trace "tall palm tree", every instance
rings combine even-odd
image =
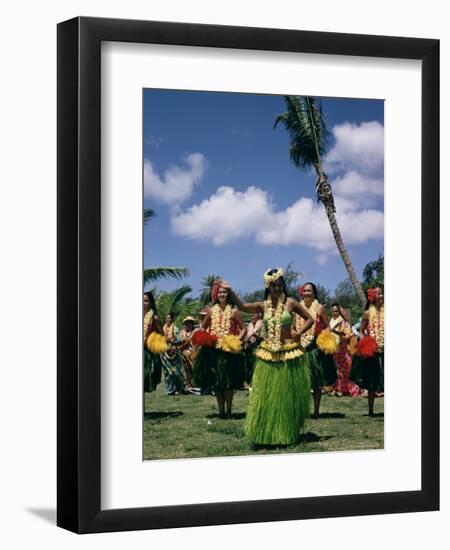
[[[322,159],[327,150],[329,132],[326,125],[320,102],[313,97],[303,96],[285,96],[285,101],[287,108],[287,112],[276,117],[274,128],[281,122],[290,135],[290,146],[289,150],[291,162],[300,169],[314,167],[317,177],[315,186],[317,201],[323,203],[336,244],[355,290],[362,304],[365,304],[366,299],[363,290],[355,272],[341,235],[335,216],[336,210],[332,190],[323,168]]]
[[[201,303],[205,306],[212,302],[212,289],[214,281],[219,278],[218,275],[210,274],[206,276],[201,280],[202,289],[200,292],[199,299]]]

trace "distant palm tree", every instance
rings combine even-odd
[[[192,288],[188,285],[183,285],[170,292],[162,292],[157,295],[156,299],[157,311],[163,322],[167,313],[173,313],[176,320],[176,324],[179,326],[184,318],[189,315],[196,316],[202,308],[204,306],[197,300],[189,300],[187,295],[192,292]]]
[[[281,122],[290,135],[290,159],[295,166],[301,169],[314,167],[317,177],[315,189],[318,202],[321,202],[324,206],[337,247],[347,270],[351,281],[362,304],[365,304],[366,299],[363,290],[355,272],[349,256],[342,239],[335,215],[336,210],[332,190],[323,168],[322,159],[327,150],[329,132],[327,128],[320,103],[314,97],[300,96],[285,96],[285,101],[287,108],[287,112],[276,117],[274,128]]]
[[[204,277],[201,281],[202,289],[200,292],[199,299],[201,303],[205,306],[213,302],[212,295],[212,289],[214,281],[220,277],[213,274],[211,274]]]

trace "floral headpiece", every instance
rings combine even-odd
[[[302,296],[303,296],[303,293],[305,285],[301,285],[298,289],[299,295]]]
[[[367,292],[368,301],[371,303],[375,302],[376,294],[377,289],[375,288],[369,288]]]
[[[277,268],[277,269],[273,274],[269,275],[270,270],[267,271],[264,275],[265,284],[266,288],[268,288],[272,282],[284,276],[284,272],[282,268]]]

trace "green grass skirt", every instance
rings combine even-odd
[[[296,443],[305,420],[309,416],[310,406],[310,377],[308,367],[304,356],[287,361],[269,362],[256,358],[245,426],[245,433],[247,438],[256,444],[263,445],[287,445]]]
[[[353,356],[352,368],[350,374],[350,379],[363,388],[371,392],[384,392],[384,353],[376,353],[373,358],[363,359],[357,356]]]
[[[327,385],[334,385],[337,380],[337,369],[331,354],[327,355],[320,351],[315,344],[307,348],[305,355],[305,360],[310,370],[311,386],[314,390]]]
[[[161,360],[159,355],[150,352],[144,348],[144,392],[151,392],[155,390],[157,386],[161,381],[161,377],[162,369]]]
[[[193,371],[193,384],[199,387],[205,392],[211,391],[218,392],[241,389],[245,380],[245,358],[243,353],[234,354],[225,352],[214,348],[201,347],[198,352],[195,361]]]

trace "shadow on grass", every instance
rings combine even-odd
[[[156,419],[167,418],[176,417],[180,416],[184,414],[182,411],[170,411],[166,412],[145,412],[144,415],[144,420]]]
[[[319,419],[339,419],[344,418],[347,416],[345,414],[335,412],[337,413],[320,413],[319,415]],[[312,415],[311,414],[311,418],[314,419],[314,416]]]
[[[242,419],[246,417],[246,413],[245,412],[243,413],[232,413],[231,418],[228,418],[228,420],[235,420]],[[206,415],[206,418],[213,419],[218,419],[220,418],[219,413],[216,413],[212,414]]]
[[[312,443],[324,441],[328,440],[334,437],[335,436],[319,436],[316,434],[312,432],[306,432],[308,433],[301,434],[299,439],[299,443]]]
[[[308,433],[300,434],[297,444],[304,443],[315,443],[327,440],[332,438],[335,436],[318,436],[317,434],[310,432],[306,432]],[[256,451],[259,450],[282,450],[290,447],[293,445],[273,445],[255,444],[251,444],[251,448]]]

